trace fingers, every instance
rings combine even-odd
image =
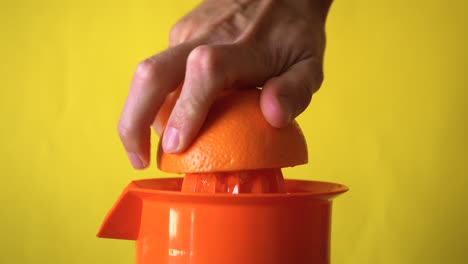
[[[157,113],[167,94],[176,88],[182,81],[184,77],[186,59],[195,44],[185,43],[152,57],[139,64],[134,74],[128,96],[118,124],[118,129],[121,140],[127,152],[129,158],[134,168],[139,169],[145,168],[149,164],[150,152],[150,127]]]
[[[244,86],[258,86],[264,83],[267,77],[271,75],[260,54],[239,44],[234,44],[230,45],[208,45],[198,47],[191,52],[187,60],[187,65],[185,79],[180,95],[169,118],[162,140],[162,146],[165,152],[172,153],[176,153],[184,151],[193,141],[202,125],[211,106],[216,97],[221,90],[226,88]]]
[[[158,136],[161,136],[164,130],[165,125],[166,125],[169,118],[169,116],[171,112],[174,107],[175,103],[178,98],[180,94],[181,89],[181,85],[177,89],[171,92],[166,96],[165,100],[162,105],[161,105],[156,117],[152,125],[154,130]]]
[[[290,67],[287,71],[278,76],[268,80],[264,85],[260,101],[260,106],[266,120],[274,127],[283,127],[290,123],[294,118],[305,110],[310,103],[313,93],[320,88],[323,78],[322,64],[317,60],[310,58],[299,62]]]

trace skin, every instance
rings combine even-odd
[[[313,94],[320,88],[323,78],[322,68],[325,43],[324,26],[331,0],[206,0],[175,24],[170,33],[168,49],[141,62],[136,68],[125,105],[118,126],[119,134],[133,167],[137,169],[142,169],[148,166],[150,158],[150,126],[159,134],[163,133],[162,144],[164,151],[170,153],[180,153],[189,147],[196,137],[214,100],[223,89],[250,87],[263,87],[260,100],[260,106],[266,120],[274,127],[283,127],[287,125],[309,105]],[[182,86],[179,97],[163,132],[161,124],[154,121],[159,110],[167,95]]]

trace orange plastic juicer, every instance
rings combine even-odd
[[[162,171],[183,174],[185,178],[164,178],[133,181],[125,189],[105,219],[97,237],[136,240],[136,264],[143,264],[228,264],[232,263],[253,264],[270,264],[301,263],[330,264],[330,235],[332,198],[348,190],[345,186],[333,183],[299,180],[284,180],[280,169],[307,163],[307,146],[301,130],[296,122],[281,129],[271,127],[263,117],[259,105],[260,91],[256,89],[245,90],[229,90],[222,93],[214,103],[196,140],[188,150],[181,154],[164,153],[160,145],[158,152],[158,166]],[[167,98],[159,113],[156,121],[164,126],[177,97],[174,93]]]

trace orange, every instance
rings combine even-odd
[[[261,90],[257,89],[233,89],[222,92],[212,106],[202,127],[194,143],[184,152],[180,154],[174,154],[164,153],[160,144],[158,150],[157,160],[158,168],[165,172],[178,173],[204,173],[246,171],[288,167],[307,163],[308,159],[306,141],[298,124],[294,120],[289,126],[282,128],[274,128],[264,119],[259,103]],[[179,94],[172,94],[166,100],[159,113],[156,120],[164,127]]]

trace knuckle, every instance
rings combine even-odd
[[[306,70],[301,74],[305,77],[302,83],[303,90],[307,91],[307,95],[311,97],[321,86],[323,82],[324,78],[323,67],[322,59],[318,58],[310,58],[306,65]]]
[[[312,93],[313,94],[310,88],[310,86],[303,86],[302,90],[301,88],[301,93],[299,94],[299,98],[297,99],[296,110],[294,114],[294,116],[296,116],[303,112],[309,105],[311,101],[312,97]]]
[[[213,75],[220,71],[222,67],[221,62],[221,57],[217,49],[211,46],[205,45],[196,48],[189,54],[188,61],[188,65],[193,68],[202,72],[209,75]]]
[[[303,84],[299,87],[301,87],[301,98],[303,98],[303,108],[307,107],[312,97],[313,93],[311,84],[307,83],[305,84]]]
[[[321,58],[313,61],[311,76],[313,76],[312,83],[311,82],[312,87],[313,88],[311,88],[313,92],[317,91],[321,86],[324,80],[323,66]]]
[[[157,59],[154,57],[150,57],[152,58],[145,59],[144,61],[140,62],[136,68],[134,76],[138,79],[145,80],[151,79],[155,74],[158,70],[159,66]]]
[[[179,98],[175,106],[171,115],[170,122],[169,120],[171,126],[180,128],[183,127],[191,127],[195,123],[197,123],[199,119],[201,114],[204,110],[206,108],[207,102],[202,96],[197,96],[195,97]]]
[[[317,70],[315,74],[315,79],[313,85],[315,90],[318,90],[321,86],[324,80],[324,76],[322,68],[321,68]]]
[[[297,99],[298,112],[295,114],[299,114],[306,109],[309,105],[312,99],[314,93],[319,89],[322,84],[324,78],[323,74],[323,70],[321,64],[317,61],[313,60],[310,65],[309,69],[305,72],[304,78],[299,79],[297,85],[298,90]]]
[[[311,101],[313,94],[315,91],[315,85],[309,82],[303,81],[298,85],[299,91],[297,102],[298,109],[296,114],[298,115],[308,107]]]
[[[182,99],[180,102],[180,109],[183,111],[178,111],[182,117],[179,119],[191,119],[198,114],[198,108],[199,110],[201,104],[200,100],[199,100],[195,98],[185,98],[187,99]]]
[[[189,124],[196,114],[196,111],[192,104],[188,103],[187,100],[181,101],[183,100],[179,100],[173,110],[169,121],[168,122],[170,126],[175,127],[180,129],[180,128],[185,126]]]

